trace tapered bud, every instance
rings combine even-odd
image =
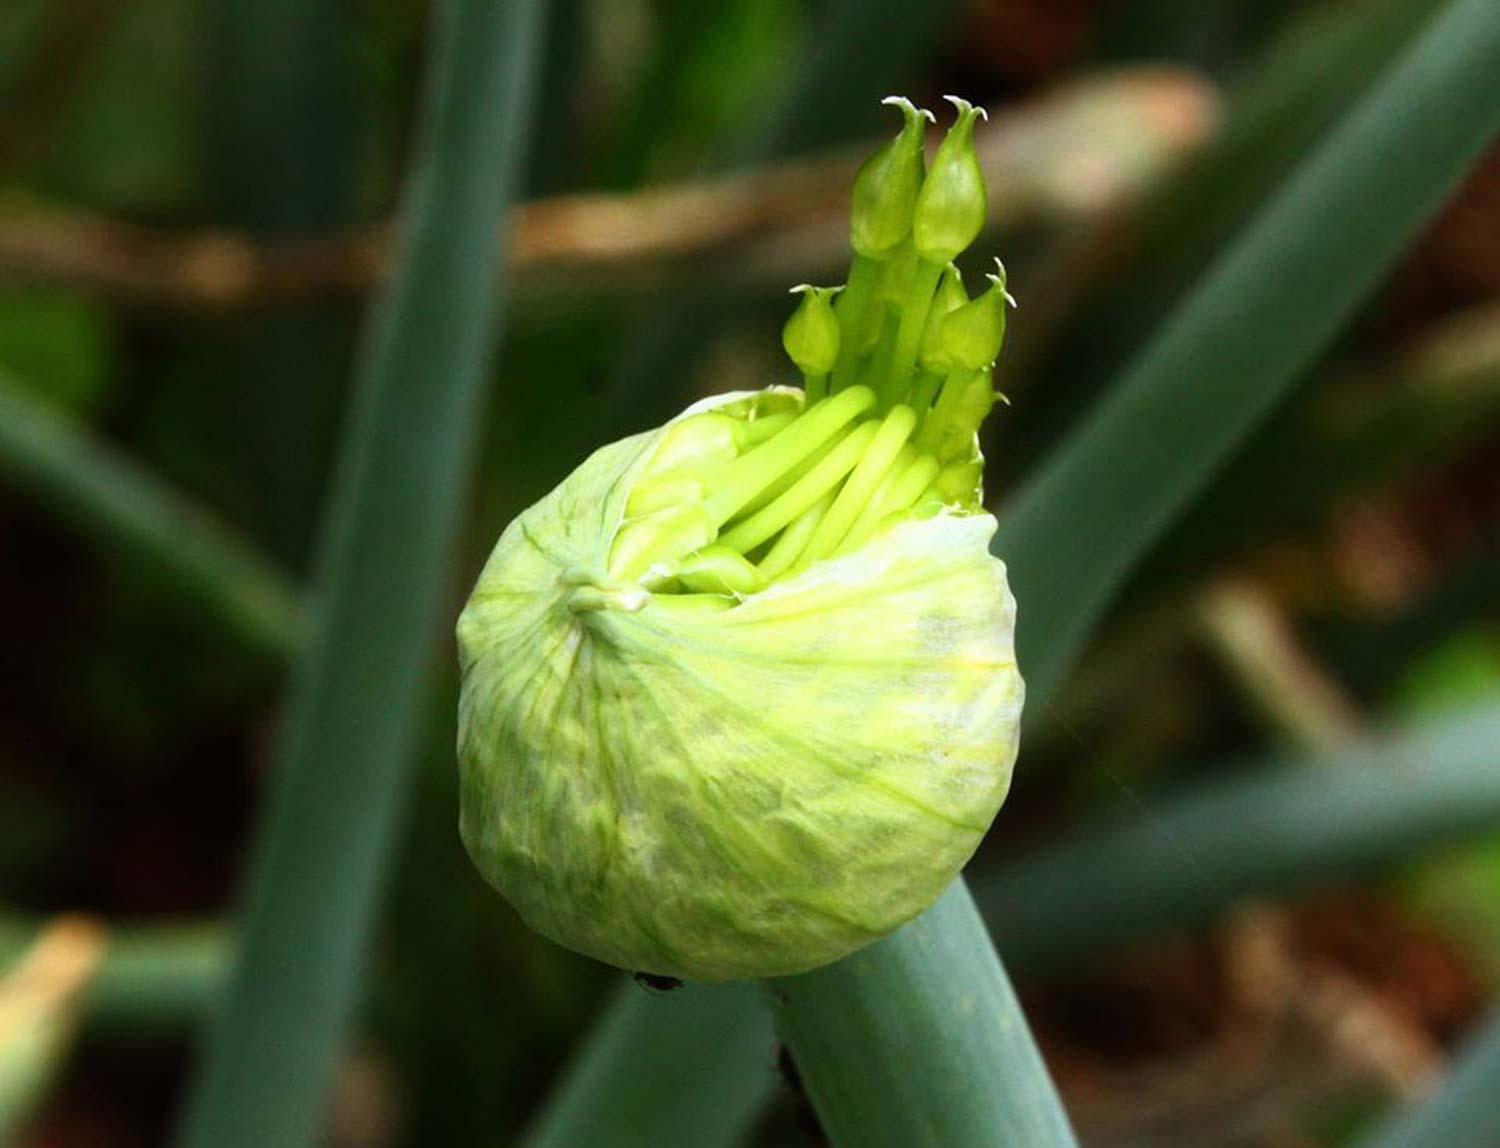
[[[801,302],[783,328],[782,337],[784,349],[792,361],[804,375],[816,376],[825,374],[832,370],[838,355],[840,338],[840,328],[830,300],[841,288],[816,287],[805,284],[793,288],[792,293],[801,295]]]
[[[957,257],[978,235],[986,219],[987,201],[984,180],[973,140],[974,121],[987,115],[984,110],[956,97],[947,96],[958,110],[958,118],[943,140],[917,196],[912,227],[915,246],[919,256],[930,263],[945,264]]]
[[[1007,310],[1014,302],[1007,291],[1004,267],[997,259],[998,274],[987,275],[991,288],[972,301],[955,309],[944,318],[940,331],[941,354],[947,357],[950,367],[977,370],[989,366],[998,357],[1006,333]]]
[[[949,262],[943,273],[927,317],[918,363],[926,370],[942,373],[952,369],[954,365],[946,351],[941,337],[943,322],[948,315],[969,302],[958,266]]]
[[[935,120],[931,113],[917,107],[905,98],[892,96],[882,102],[900,109],[905,122],[898,136],[878,150],[863,163],[855,177],[851,206],[851,245],[857,254],[876,259],[884,259],[912,230],[913,214],[923,180],[924,163],[923,140],[926,123]]]

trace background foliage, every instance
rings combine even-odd
[[[421,97],[441,25],[425,5],[375,0],[339,7],[223,0],[18,0],[0,7],[0,601],[12,656],[0,702],[0,1134],[22,1145],[161,1144],[188,1094],[197,1025],[229,975],[230,919],[271,780],[296,766],[278,746],[290,665],[304,646],[314,554],[355,379],[382,371],[358,332],[392,246],[384,226],[421,159]],[[1500,157],[1491,149],[1438,210],[1268,420],[1181,496],[1193,500],[1100,606],[1096,638],[1076,660],[1035,653],[1056,688],[1031,712],[1015,789],[969,880],[1084,1144],[1437,1145],[1480,1125],[1462,1097],[1405,1126],[1389,1112],[1432,1087],[1495,996],[1500,931]],[[536,69],[537,111],[523,163],[496,158],[522,195],[502,271],[511,301],[475,434],[473,484],[450,480],[457,558],[428,575],[450,619],[500,527],[603,439],[657,423],[699,393],[788,379],[776,336],[790,283],[836,274],[849,167],[844,150],[887,131],[877,98],[902,89],[929,107],[956,90],[991,108],[992,248],[1004,253],[1021,304],[1001,372],[1013,404],[990,420],[991,493],[1010,545],[1038,533],[1034,501],[1010,501],[1100,409],[1127,363],[1179,383],[1193,360],[1140,358],[1238,235],[1268,259],[1294,230],[1261,209],[1441,6],[1431,0],[846,3],[841,0],[552,0],[536,46],[510,27],[489,48]],[[334,1145],[503,1144],[529,1126],[547,1144],[819,1144],[822,1133],[754,995],[650,997],[529,933],[473,873],[455,837],[450,639],[398,618],[406,599],[358,616],[377,635],[400,629],[431,694],[406,782],[408,802],[349,1036],[318,1122]],[[1069,499],[1079,534],[1111,549],[1035,575],[1043,587],[1113,565],[1130,511]],[[1278,330],[1234,326],[1241,375],[1194,378],[1208,407],[1277,373]],[[1183,459],[1166,422],[1114,423],[1115,473],[1165,474]],[[420,397],[455,383],[448,336],[418,332],[398,392]],[[475,204],[468,287],[441,260],[422,299],[453,289],[499,323],[473,287],[491,268],[478,242],[502,201]],[[381,467],[383,507],[437,487],[435,454]],[[357,698],[390,648],[378,642],[330,672]],[[1495,1039],[1480,1034],[1456,1078],[1492,1086]],[[1329,288],[1293,278],[1280,324],[1295,323]],[[1377,208],[1398,202],[1410,172],[1390,171],[1365,192]],[[643,1017],[667,1035],[653,1050],[622,1040]],[[350,750],[329,781],[357,782],[368,755]],[[360,853],[333,844],[328,864],[358,871]]]

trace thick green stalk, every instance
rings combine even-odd
[[[905,400],[912,381],[929,311],[944,265],[918,259],[907,290],[907,296],[900,310],[896,339],[893,347],[891,364],[886,375],[878,380],[881,397],[881,410],[887,410]]]
[[[1493,1013],[1461,1051],[1448,1078],[1434,1097],[1397,1114],[1359,1144],[1359,1148],[1491,1148],[1500,1144],[1500,1123],[1497,1119],[1497,1100],[1500,1096],[1500,1012]]]
[[[625,981],[560,1086],[523,1139],[528,1148],[646,1148],[676,1144],[696,1148],[734,1148],[774,1090],[775,1037],[754,985],[743,982],[709,988],[690,985],[669,994],[654,994]],[[650,1028],[657,1037],[644,1045],[636,1039],[642,1028]],[[632,1066],[628,1074],[618,1071],[623,1062]]]
[[[868,320],[882,273],[882,264],[867,256],[855,255],[851,262],[847,284],[835,305],[835,313],[839,321],[840,341],[837,359],[830,381],[830,390],[835,393],[853,385],[868,332]]]
[[[794,1054],[804,1084],[832,1144],[877,1148],[955,1148],[966,1145],[1070,1146],[1076,1143],[1004,970],[968,892],[960,880],[918,920],[835,965],[766,983],[779,1029]]]
[[[241,951],[208,1045],[206,1063],[189,1096],[179,1143],[190,1148],[290,1148],[312,1139],[343,1033],[358,997],[359,968],[421,717],[422,687],[467,477],[477,444],[486,370],[501,293],[493,255],[494,235],[509,203],[524,145],[543,4],[456,0],[441,9],[433,81],[405,216],[407,232],[391,289],[377,310],[359,370],[358,399],[336,482],[319,565],[320,608],[298,666],[265,827],[252,859]]]
[[[191,502],[9,381],[0,375],[0,474],[22,491],[35,496],[80,533],[123,556],[145,564],[168,584],[177,598],[185,600],[261,654],[280,658],[291,648],[297,628],[295,593],[284,577],[241,540]]]
[[[1009,558],[1017,599],[1025,604],[1017,635],[1031,687],[1045,693],[1058,681],[1117,587],[1238,445],[1302,376],[1399,257],[1409,239],[1442,202],[1500,125],[1500,7],[1487,0],[1454,0],[1315,155],[1299,169],[1146,351],[1004,515],[995,549]]]

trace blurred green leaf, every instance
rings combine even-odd
[[[1428,713],[1475,704],[1481,701],[1500,699],[1500,635],[1478,625],[1445,641],[1416,661],[1405,673],[1397,685],[1399,707],[1408,712]]]
[[[123,7],[95,53],[71,63],[79,70],[73,94],[58,125],[58,135],[47,152],[47,186],[64,196],[116,212],[152,214],[191,207],[201,195],[199,156],[196,147],[195,56],[199,47],[194,34],[197,4],[190,0],[134,0]]]
[[[49,506],[54,513],[90,538],[146,565],[169,584],[179,598],[231,628],[261,654],[281,655],[290,647],[295,627],[295,598],[282,576],[241,541],[171,489],[73,426],[71,422],[0,375],[0,474]]]
[[[1495,896],[1500,889],[1500,818],[1496,818],[1496,832],[1488,839],[1465,848],[1452,849],[1422,864],[1415,865],[1402,877],[1399,888],[1402,902],[1420,917],[1433,924],[1445,937],[1453,939],[1488,978],[1492,987],[1500,987],[1500,897]]]
[[[1008,558],[1020,610],[1019,653],[1032,689],[1045,696],[1059,680],[1122,580],[1248,434],[1319,356],[1500,127],[1500,8],[1484,0],[1452,2],[1325,144],[1299,169],[1108,395],[1003,513],[996,551]]]
[[[1009,436],[1022,456],[1035,454],[1030,442],[1049,443],[1055,427],[1073,422],[1084,398],[1096,392],[1143,346],[1231,237],[1254,216],[1290,170],[1308,154],[1375,75],[1386,66],[1437,7],[1439,0],[1326,0],[1298,13],[1228,86],[1224,126],[1210,143],[1188,161],[1179,177],[1167,183],[1141,209],[1110,269],[1058,338],[1044,375],[1014,412],[1016,427]]]
[[[481,0],[457,0],[439,11],[428,102],[404,215],[405,233],[393,280],[375,313],[359,372],[359,390],[321,546],[319,609],[297,670],[269,812],[251,863],[244,935],[222,1013],[210,1030],[206,1062],[188,1100],[179,1143],[197,1148],[270,1147],[306,1144],[313,1135],[346,1024],[356,1003],[362,957],[420,723],[424,676],[479,430],[487,365],[503,294],[493,239],[519,182],[544,10],[540,1],[497,6]]]
[[[1437,470],[1500,426],[1500,308],[1489,304],[1443,321],[1379,369],[1332,378],[1279,412],[1214,481],[1211,489],[1192,507],[1135,579],[1168,593],[1202,573],[1205,564],[1243,556],[1280,532],[1322,527],[1349,497],[1379,493]]]
[[[7,290],[0,293],[0,370],[8,371],[17,384],[60,407],[83,414],[97,409],[106,397],[113,354],[116,349],[114,324],[108,311],[94,302],[59,291],[37,290]]]
[[[975,896],[1015,966],[1043,972],[1114,951],[1123,943],[1160,929],[1198,924],[1239,898],[1302,887],[1394,863],[1414,850],[1430,849],[1500,828],[1500,708],[1491,705],[1390,736],[1373,738],[1333,752],[1274,756],[1242,763],[1229,777],[1174,796],[1141,799],[1142,807],[1114,820],[1081,826],[1071,838],[1019,862],[969,875]]]
[[[0,91],[7,90],[16,82],[18,74],[23,71],[36,42],[45,30],[50,6],[46,0],[11,0],[0,8]]]

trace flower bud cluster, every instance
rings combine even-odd
[[[1003,266],[971,300],[955,261],[983,229],[986,193],[972,134],[983,111],[956,99],[957,119],[927,165],[922,140],[933,115],[894,97],[903,129],[859,169],[852,196],[850,272],[843,287],[802,287],[781,339],[804,384],[709,397],[657,429],[603,446],[502,534],[457,624],[463,683],[459,715],[462,838],[481,872],[537,930],[578,951],[644,973],[705,980],[786,975],[823,965],[877,939],[931,905],[973,853],[1004,798],[1016,752],[1023,692],[1013,650],[1015,608],[1001,562],[988,551],[996,521],[983,510],[978,428],[996,400],[991,371],[1003,344],[1009,300]]]
[[[1010,299],[999,260],[988,289],[970,300],[954,260],[982,229],[987,199],[972,132],[984,110],[954,98],[958,116],[926,170],[922,149],[925,126],[936,118],[902,98],[890,99],[905,119],[901,132],[860,167],[854,186],[850,228],[854,260],[848,287],[798,286],[800,302],[783,329],[783,347],[805,379],[801,404],[783,392],[766,392],[761,401],[695,415],[673,426],[638,477],[608,563],[610,576],[664,594],[719,594],[726,602],[801,572],[813,563],[856,547],[886,525],[942,507],[978,508],[983,478],[976,432],[996,400],[991,371],[1003,344]]]

